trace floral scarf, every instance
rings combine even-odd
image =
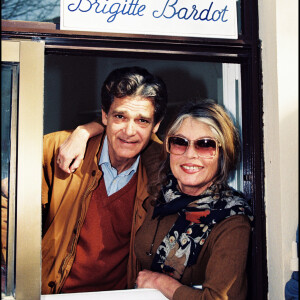
[[[178,190],[176,178],[170,173],[168,184],[162,188],[160,196],[157,203],[159,203],[154,210],[152,218],[161,217],[178,213],[178,218],[158,248],[152,263],[151,270],[165,273],[179,280],[180,280],[186,267],[195,264],[202,247],[206,240],[214,225],[231,216],[236,215],[247,215],[252,223],[253,217],[250,206],[247,203],[242,194],[227,185],[218,184],[214,184],[208,188],[205,192],[198,196],[192,196],[184,194]]]

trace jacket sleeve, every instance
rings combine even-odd
[[[211,233],[213,239],[211,239],[208,248],[210,254],[207,265],[205,275],[205,279],[202,286],[202,290],[197,289],[187,286],[181,286],[174,292],[173,300],[187,299],[191,300],[210,299],[227,299],[238,300],[246,299],[247,288],[246,267],[249,239],[251,229],[247,217],[243,216],[233,216],[223,221],[214,228]]]
[[[56,172],[56,176],[59,175],[62,180],[64,176],[68,176],[68,174],[64,172],[57,167],[56,168],[56,163],[58,152],[59,147],[63,142],[71,133],[71,131],[59,131],[61,132],[56,132],[45,135],[43,139],[43,152],[42,175],[42,199],[43,219],[47,212],[47,208],[49,203],[49,199],[51,199],[52,186],[55,169],[59,169]]]

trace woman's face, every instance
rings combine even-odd
[[[185,153],[181,155],[170,154],[170,166],[173,174],[176,178],[182,192],[189,195],[199,195],[211,185],[218,169],[218,164],[219,152],[217,149],[216,155],[211,158],[204,158],[199,156],[193,145],[188,147]],[[180,129],[174,134],[177,136],[181,136],[189,140],[196,140],[205,137],[215,138],[212,131],[208,125],[192,118],[186,118],[182,123]]]

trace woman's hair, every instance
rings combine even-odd
[[[154,190],[157,190],[159,185],[166,183],[166,176],[170,171],[170,164],[169,155],[166,150],[167,148],[166,141],[168,136],[176,134],[185,118],[192,118],[208,125],[212,131],[216,139],[220,142],[221,146],[219,149],[219,153],[218,170],[214,182],[219,183],[223,183],[227,182],[230,172],[235,169],[240,158],[240,142],[239,133],[228,113],[226,111],[224,107],[216,103],[213,100],[207,99],[196,102],[190,102],[183,106],[173,122],[172,122],[167,130],[164,142],[164,157],[166,158],[160,170],[158,180],[159,182],[154,183],[155,188]],[[153,192],[153,188],[153,187],[149,190]]]
[[[166,111],[168,97],[165,83],[158,77],[153,75],[143,68],[134,66],[135,67],[126,67],[113,70],[108,76],[103,84],[101,92],[102,109],[107,115],[115,97],[122,98],[128,96],[134,97],[137,96],[148,99],[152,101],[155,109],[154,116],[154,120],[155,124],[162,120]]]

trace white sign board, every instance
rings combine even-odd
[[[196,37],[219,38],[238,39],[237,26],[236,0],[61,0],[61,12],[60,29],[65,30],[93,31],[111,33],[139,34],[177,36]]]

